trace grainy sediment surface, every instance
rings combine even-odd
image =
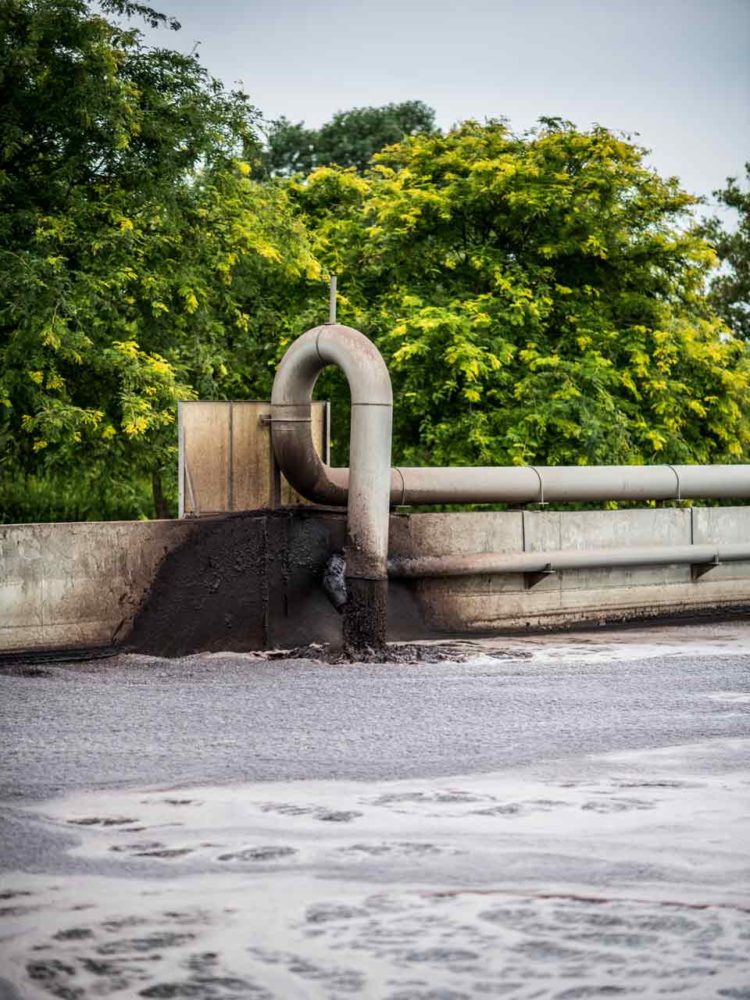
[[[747,997],[750,980],[749,790],[750,628],[736,623],[448,644],[410,656],[399,651],[400,663],[341,664],[301,657],[213,654],[170,660],[135,655],[99,661],[6,668],[0,679],[0,822],[2,881],[0,896],[0,997],[386,998],[392,1000],[449,1000],[489,996],[568,999],[616,996]]]

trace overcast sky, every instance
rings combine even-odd
[[[703,195],[722,184],[727,175],[739,175],[750,156],[750,0],[434,0],[151,0],[158,9],[178,17],[183,26],[178,34],[159,32],[161,43],[188,51],[197,43],[202,64],[229,85],[240,82],[267,118],[283,116],[318,126],[337,110],[419,98],[436,109],[439,124],[445,128],[462,119],[506,116],[516,131],[528,127],[541,115],[566,117],[583,128],[596,122],[614,129],[640,133],[639,141],[652,150],[651,162],[662,173],[678,175],[689,190]]]

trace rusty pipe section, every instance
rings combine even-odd
[[[272,441],[277,462],[291,485],[306,498],[322,503],[347,506],[346,566],[347,600],[344,609],[344,642],[354,655],[386,645],[387,564],[390,490],[392,391],[388,370],[377,348],[360,331],[332,322],[307,331],[292,344],[279,365],[272,389]],[[314,385],[320,372],[329,365],[338,365],[346,376],[351,394],[350,469],[337,481],[315,452],[311,432],[311,404]]]
[[[592,549],[584,550],[554,550],[519,553],[480,553],[445,556],[429,556],[410,558],[395,558],[389,561],[389,572],[393,577],[410,578],[452,577],[503,574],[538,573],[599,568],[636,567],[676,564],[688,564],[696,566],[718,565],[725,562],[750,561],[750,544],[693,544],[688,545]]]

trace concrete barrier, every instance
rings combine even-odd
[[[480,632],[552,627],[716,611],[729,607],[750,606],[750,562],[717,566],[695,581],[688,565],[565,571],[548,576],[529,589],[522,574],[418,580],[413,584],[426,626],[443,631]],[[522,552],[700,544],[710,542],[730,544],[750,541],[750,507],[729,508],[655,508],[606,511],[533,511],[411,515],[406,548],[411,555],[453,555],[486,552],[518,553]]]
[[[343,547],[345,513],[310,507],[175,521],[0,525],[0,652],[121,645],[171,656],[203,649],[260,649],[338,639],[341,621],[319,586],[328,557]],[[566,571],[545,578],[529,589],[522,573],[391,582],[389,638],[406,640],[437,632],[472,633],[569,626],[584,623],[750,609],[750,562],[716,566],[695,581],[687,565]],[[750,538],[750,506],[711,508],[657,508],[608,511],[530,511],[403,514],[390,517],[391,556],[406,557],[494,552],[513,553],[552,550],[747,542]]]
[[[163,558],[189,536],[192,526],[190,521],[133,521],[0,525],[0,650],[31,649],[72,646],[107,646],[126,634]]]

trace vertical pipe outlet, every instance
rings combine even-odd
[[[344,608],[344,646],[354,658],[383,650],[386,640],[388,527],[391,481],[392,390],[388,370],[377,348],[359,331],[333,322],[308,330],[293,343],[279,365],[272,389],[272,440],[277,462],[294,487],[309,498],[324,494],[328,502],[347,503],[347,527],[345,548],[347,599]],[[348,381],[351,397],[350,467],[347,485],[339,489],[328,481],[325,468],[312,448],[305,450],[305,460],[300,462],[299,446],[301,425],[310,424],[313,387],[321,371],[330,364],[340,366]]]

